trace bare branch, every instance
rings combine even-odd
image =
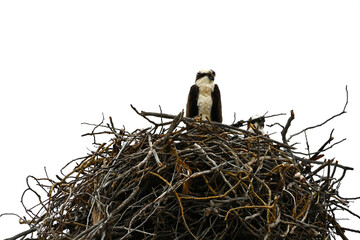
[[[345,89],[346,91],[346,101],[342,111],[339,113],[335,115],[334,115],[328,119],[321,123],[314,126],[308,127],[302,130],[301,131],[291,135],[288,140],[289,142],[291,138],[311,129],[313,129],[322,126],[335,118],[340,116],[346,113],[346,108],[348,104],[348,92],[347,85]]]
[[[11,237],[4,240],[15,240],[17,239],[25,236],[36,231],[38,229],[34,227],[35,228],[31,228],[16,235],[12,237]]]
[[[291,123],[295,117],[294,112],[295,111],[291,110],[291,114],[285,126],[281,132],[282,138],[284,144],[288,144],[288,141],[290,140],[286,140],[286,135],[291,124]]]
[[[320,148],[310,159],[311,160],[315,160],[322,151],[323,153],[324,148],[329,144],[330,144],[330,143],[333,139],[332,135],[334,131],[334,129],[333,129],[330,134],[330,137],[329,138]]]

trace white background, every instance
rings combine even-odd
[[[159,111],[160,104],[164,113],[177,114],[185,107],[188,92],[195,79],[196,72],[203,68],[212,68],[217,74],[215,81],[219,85],[222,95],[224,123],[231,123],[235,112],[238,119],[246,119],[255,114],[289,113],[293,108],[296,117],[290,129],[290,134],[312,125],[320,123],[342,110],[345,103],[345,85],[349,90],[349,101],[347,113],[322,127],[308,132],[311,150],[315,151],[328,139],[330,132],[334,127],[334,142],[347,138],[345,142],[326,152],[326,159],[334,158],[344,165],[355,167],[354,171],[348,172],[340,189],[340,195],[351,197],[360,196],[359,140],[360,64],[360,1],[287,1],[208,1],[123,1],[0,1],[0,195],[0,213],[11,212],[25,215],[19,199],[26,188],[26,176],[45,177],[44,166],[52,178],[69,160],[86,155],[91,147],[91,137],[82,138],[81,135],[92,130],[81,122],[100,123],[103,112],[106,119],[111,115],[117,128],[124,125],[129,132],[150,124],[135,114],[129,104],[146,111]],[[0,217],[0,239],[12,236],[26,229],[14,216]],[[341,220],[340,225],[359,229],[360,221],[350,216],[351,221]],[[268,123],[276,121],[285,124],[288,116],[270,119]],[[360,203],[353,203],[350,208],[359,215]],[[292,141],[305,143],[303,134]],[[348,234],[351,239],[356,239],[360,235]],[[280,129],[272,128],[267,132],[279,132]]]

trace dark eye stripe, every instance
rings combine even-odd
[[[196,80],[197,79],[199,79],[207,75],[206,73],[198,73],[197,76]]]

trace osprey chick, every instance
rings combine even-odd
[[[186,108],[186,117],[197,118],[203,120],[211,119],[209,120],[222,123],[222,117],[221,98],[219,88],[214,82],[215,74],[214,70],[200,70],[196,76],[195,84],[191,88],[188,96],[188,100]]]
[[[254,133],[262,133],[260,134],[264,135],[264,126],[265,120],[264,116],[261,116],[255,115],[251,117],[250,118],[248,122],[247,130]]]

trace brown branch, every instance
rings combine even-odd
[[[217,127],[221,127],[227,129],[236,131],[236,133],[240,132],[251,136],[256,136],[265,140],[271,141],[272,142],[282,147],[288,148],[290,149],[294,149],[294,148],[286,144],[284,144],[273,139],[271,139],[265,136],[259,135],[255,133],[229,125],[217,122],[211,122],[211,124]],[[151,112],[141,111],[140,115],[149,116],[159,117],[171,119],[173,119],[178,115],[164,114],[153,112]],[[191,123],[197,123],[195,122],[197,121],[192,118],[184,117],[182,117],[182,121],[185,121]],[[208,123],[208,121],[203,121],[203,123]]]
[[[27,235],[36,231],[38,229],[35,227],[33,227],[14,236],[6,239],[4,240],[15,240],[21,237],[23,237]]]
[[[295,117],[294,112],[295,111],[291,110],[291,114],[285,126],[281,132],[281,136],[282,136],[283,143],[287,145],[289,140],[289,138],[287,141],[286,136],[286,135],[290,126],[292,121],[293,121]]]
[[[334,139],[332,136],[332,135],[334,131],[334,129],[333,129],[330,134],[330,136],[328,140],[320,147],[318,151],[314,154],[313,155],[310,159],[311,160],[315,160],[322,151],[323,153],[324,148]]]
[[[346,91],[346,101],[342,111],[339,113],[334,115],[323,122],[319,124],[309,127],[306,128],[296,133],[291,135],[288,140],[288,141],[295,136],[296,136],[304,132],[315,128],[320,127],[327,123],[333,119],[342,115],[346,113],[346,108],[348,104],[348,92],[347,85],[345,89]]]

